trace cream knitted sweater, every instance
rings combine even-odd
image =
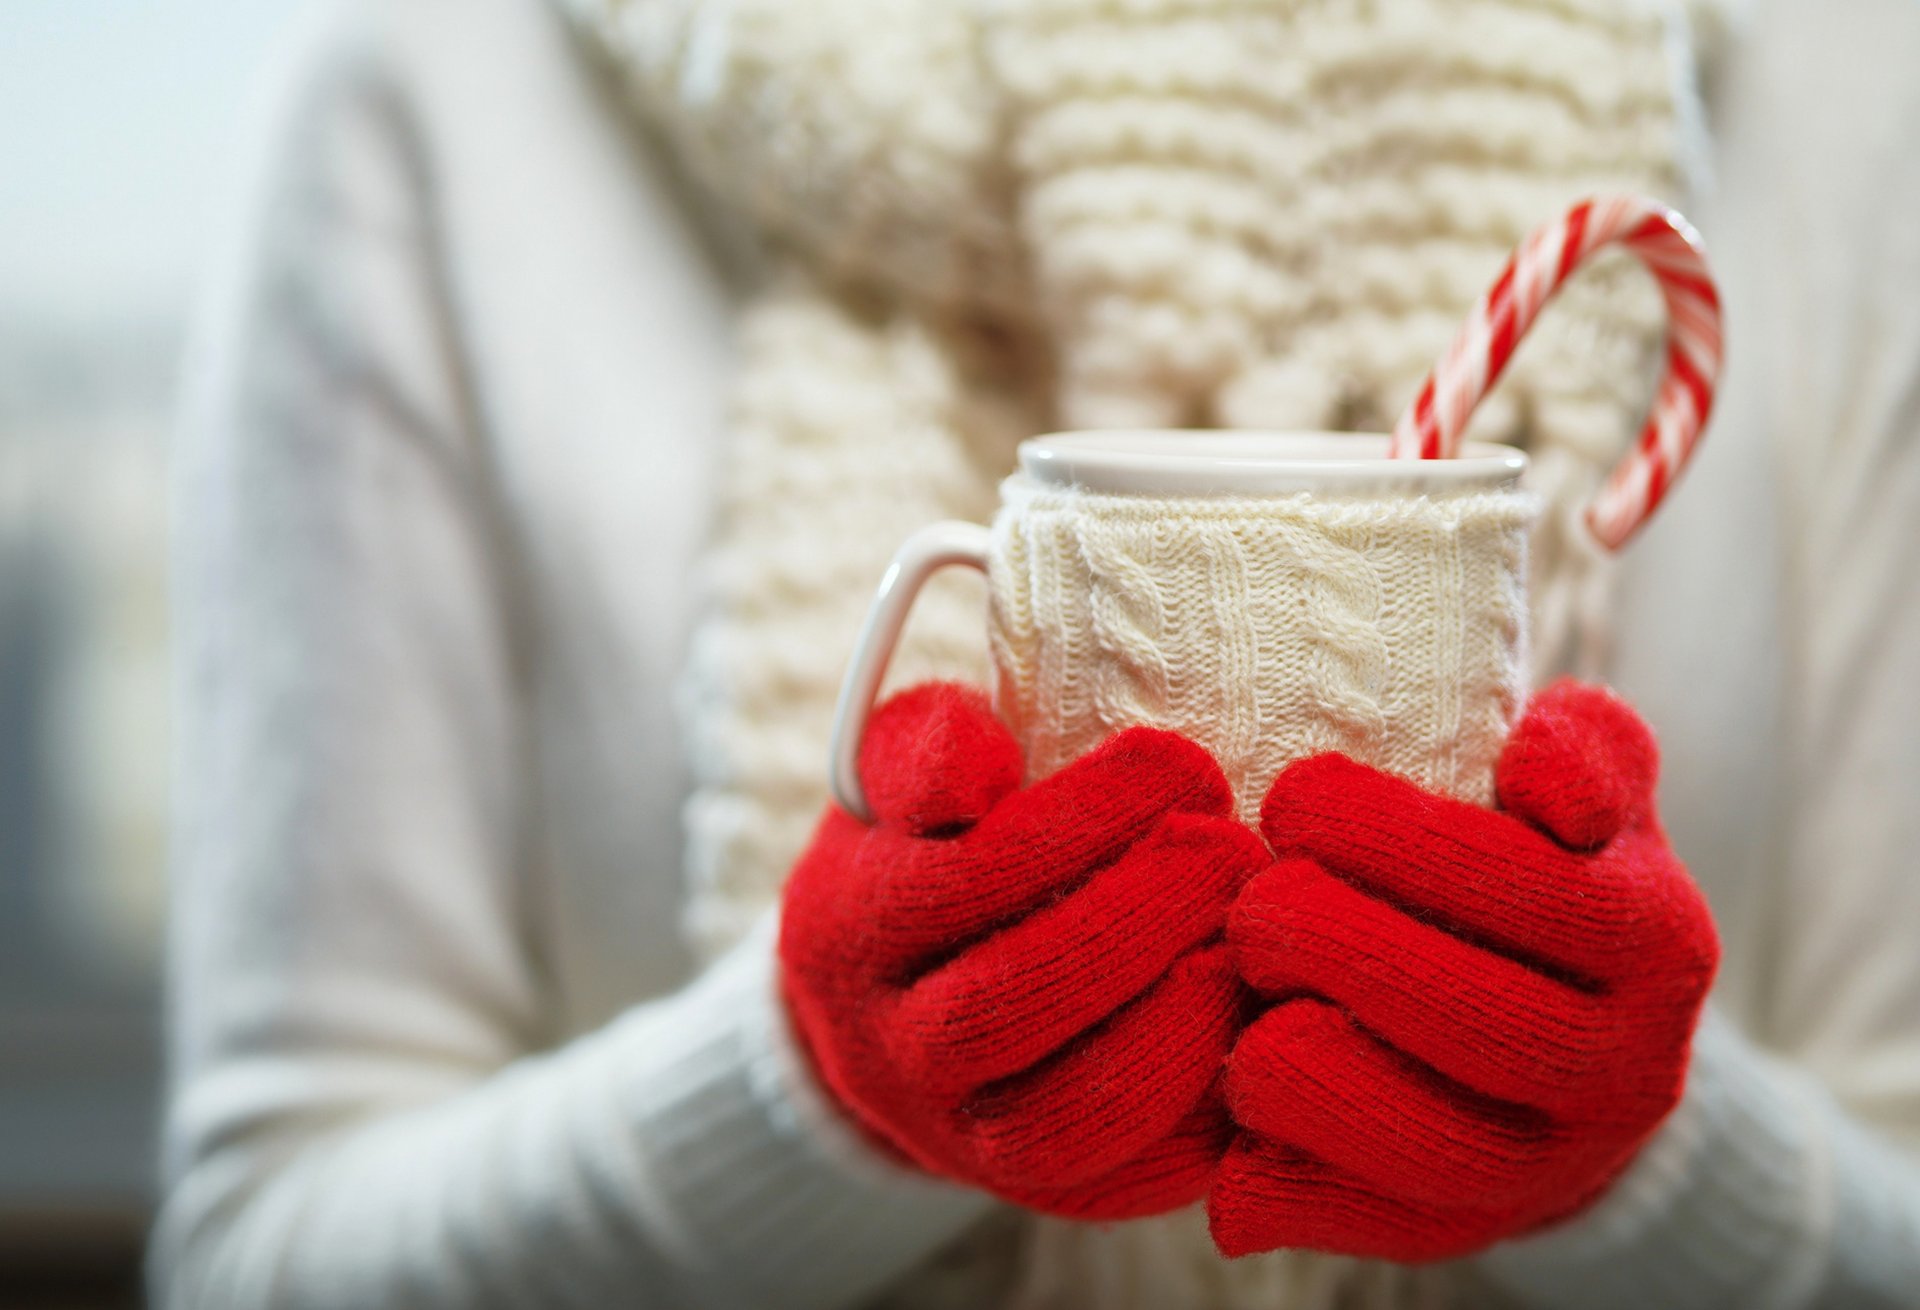
[[[1198,1264],[1192,1223],[1095,1231],[1028,1221],[874,1159],[809,1085],[771,991],[764,908],[821,790],[824,705],[865,592],[900,532],[940,514],[983,515],[1017,437],[1052,422],[1169,414],[1249,423],[1392,407],[1385,343],[1442,322],[1481,274],[1383,275],[1370,329],[1305,288],[1400,257],[1402,274],[1476,247],[1490,269],[1507,237],[1469,207],[1431,238],[1365,200],[1403,150],[1467,173],[1526,172],[1531,128],[1573,123],[1603,142],[1643,104],[1661,144],[1555,146],[1553,160],[1636,157],[1656,182],[1674,159],[1665,65],[1595,109],[1513,53],[1560,26],[1656,66],[1659,30],[1634,11],[1575,3],[1467,6],[1409,48],[1336,41],[1369,6],[1022,6],[989,21],[898,6],[637,3],[618,21],[626,88],[725,206],[690,206],[549,14],[531,0],[371,0],[338,8],[285,81],[271,158],[213,319],[181,470],[182,791],[169,1198],[155,1245],[159,1290],[180,1306],[852,1305],[888,1289],[915,1304],[1127,1304],[1176,1284],[1186,1304],[1326,1300],[1353,1275],[1339,1264]],[[1837,186],[1859,214],[1905,211],[1920,174],[1880,197],[1848,148],[1847,88],[1880,96],[1888,142],[1919,122],[1900,64],[1792,12],[1771,21],[1728,176],[1752,198],[1717,230],[1747,359],[1704,467],[1634,556],[1615,614],[1619,672],[1668,742],[1670,825],[1713,899],[1729,947],[1719,1023],[1702,1039],[1686,1104],[1619,1187],[1579,1221],[1425,1281],[1534,1305],[1900,1304],[1920,1278],[1915,1170],[1890,1142],[1920,1142],[1920,969],[1897,935],[1914,918],[1912,809],[1887,802],[1920,786],[1908,668],[1920,649],[1903,528],[1920,512],[1901,382],[1920,353],[1920,319],[1868,269],[1916,257],[1906,227],[1867,225],[1796,264],[1766,248]],[[1633,387],[1600,356],[1644,349],[1630,279],[1566,309],[1567,366],[1520,379],[1523,402],[1487,421],[1583,468],[1581,435],[1630,417]],[[904,675],[979,665],[978,594],[927,607]],[[1182,196],[1251,195],[1247,182],[1316,192],[1349,217],[1287,230],[1216,205],[1185,215]],[[1479,85],[1546,105],[1483,159],[1444,102]],[[1178,282],[1108,240],[1238,257],[1246,277]],[[764,288],[742,309],[723,216],[747,213],[771,243]],[[1142,388],[1130,365],[1167,321],[1216,322]],[[1431,114],[1381,95],[1442,55]],[[1561,564],[1542,587],[1571,633],[1582,569]],[[1330,151],[1321,165],[1248,166],[1269,140]],[[1044,142],[1111,130],[1112,168]],[[1891,0],[1866,5],[1895,53],[1915,20]],[[687,583],[712,506],[721,513],[699,603]],[[1288,114],[1351,91],[1355,105],[1291,132]],[[1371,148],[1324,146],[1383,105]],[[1277,97],[1246,51],[1316,90]],[[1069,34],[1135,26],[1094,59]],[[715,460],[726,374],[739,378],[724,457]],[[1214,147],[1179,186],[1140,181]],[[1368,1288],[1403,1303],[1420,1291],[1377,1269]],[[1192,130],[1241,113],[1272,131]],[[669,701],[691,670],[684,740]],[[1502,43],[1496,17],[1534,33]]]

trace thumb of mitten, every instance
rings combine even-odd
[[[869,722],[858,760],[866,797],[878,822],[903,828],[922,836],[970,826],[1021,783],[1024,767],[1022,754],[1012,735],[993,713],[984,691],[960,683],[921,683],[893,697],[877,709]]]
[[[1569,849],[1588,850],[1600,847],[1651,812],[1658,771],[1658,750],[1651,732],[1632,707],[1606,689],[1562,679],[1537,694],[1508,738],[1497,768],[1497,793],[1501,808],[1545,831]]]

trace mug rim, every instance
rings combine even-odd
[[[1023,441],[1018,448],[1019,467],[1028,478],[1046,487],[1123,494],[1240,495],[1310,492],[1388,491],[1423,494],[1500,488],[1517,483],[1529,464],[1524,451],[1492,442],[1466,442],[1456,458],[1427,460],[1392,460],[1387,457],[1392,438],[1384,434],[1304,430],[1144,429],[1084,430],[1048,433]]]

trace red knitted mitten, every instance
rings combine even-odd
[[[1023,789],[1020,750],[977,691],[931,684],[905,692],[875,713],[862,750],[862,778],[877,821],[870,827],[831,807],[787,884],[780,945],[786,1000],[823,1083],[878,1141],[929,1171],[982,1187],[1027,1207],[1085,1218],[1116,1219],[1165,1211],[1198,1200],[1231,1135],[1217,1083],[1245,1001],[1221,940],[1228,907],[1250,877],[1269,862],[1257,836],[1232,818],[1229,785],[1204,749],[1170,732],[1130,729],[1055,775]]]
[[[1281,862],[1251,882],[1231,916],[1228,942],[1244,979],[1275,1003],[1248,1028],[1231,1054],[1227,1093],[1239,1134],[1209,1194],[1212,1235],[1228,1256],[1291,1246],[1414,1262],[1459,1256],[1577,1211],[1604,1191],[1679,1099],[1693,1031],[1718,959],[1718,941],[1703,898],[1669,847],[1652,807],[1657,758],[1652,736],[1628,706],[1601,690],[1563,682],[1540,694],[1513,733],[1498,767],[1499,812],[1452,800],[1334,754],[1300,762],[1280,775],[1264,804],[1262,827]]]

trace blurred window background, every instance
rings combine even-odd
[[[5,0],[0,5],[0,1306],[125,1304],[132,1295],[138,1241],[153,1194],[160,1067],[159,965],[163,932],[168,780],[167,452],[183,343],[215,227],[230,215],[235,169],[265,62],[291,6],[287,0]]]

